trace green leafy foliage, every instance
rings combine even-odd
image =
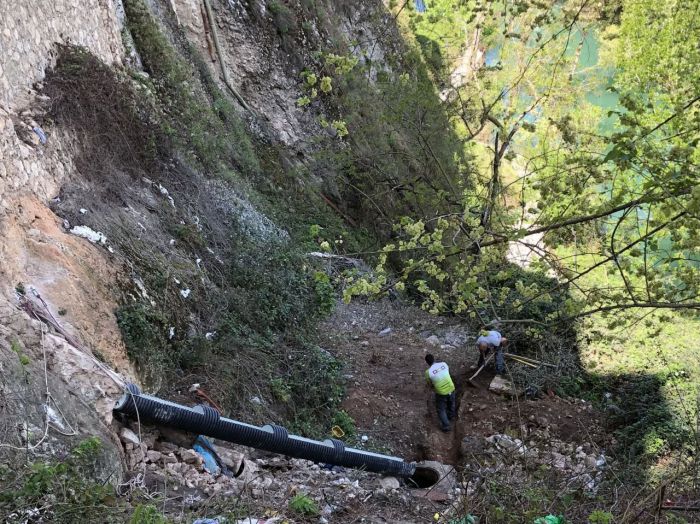
[[[356,427],[354,419],[344,410],[338,410],[334,415],[332,421],[332,425],[340,427],[343,431],[346,439],[352,439],[356,434]]]
[[[319,508],[316,502],[312,498],[305,494],[299,493],[292,498],[289,502],[289,507],[291,511],[300,515],[307,516],[314,516],[319,514]]]
[[[62,523],[69,523],[78,520],[109,522],[118,522],[119,518],[113,511],[115,496],[113,487],[93,477],[102,446],[101,442],[96,436],[79,443],[64,461],[51,463],[35,462],[24,467],[3,472],[3,482],[4,488],[0,493],[0,514],[4,521],[21,521],[26,518]]]
[[[138,505],[134,510],[129,524],[168,524],[170,521],[158,511],[156,507],[152,505]]]
[[[128,26],[144,65],[153,78],[153,85],[157,93],[163,116],[168,125],[169,133],[187,149],[193,151],[196,159],[208,170],[222,175],[229,170],[231,163],[246,174],[256,174],[260,168],[250,140],[244,129],[244,125],[228,100],[215,85],[206,68],[194,54],[190,53],[190,62],[198,65],[198,71],[193,70],[189,63],[183,60],[161,32],[155,20],[142,0],[127,0],[125,4]],[[196,72],[202,75],[207,92],[201,91],[195,79]]]
[[[612,524],[614,521],[614,517],[611,513],[601,510],[597,510],[593,512],[588,516],[588,522],[591,524]]]
[[[283,36],[296,29],[297,23],[296,17],[294,13],[283,1],[277,0],[271,0],[267,2],[267,9],[272,13],[275,26],[279,34]]]

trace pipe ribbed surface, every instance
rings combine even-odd
[[[141,393],[136,385],[128,384],[128,390],[116,404],[114,412],[136,417],[141,421],[204,435],[234,443],[298,458],[352,468],[404,477],[410,477],[415,472],[416,463],[404,463],[403,459],[345,447],[344,442],[334,439],[329,439],[321,442],[294,435],[289,435],[286,429],[278,425],[254,426],[220,416],[218,412],[211,407],[199,405],[191,408]]]

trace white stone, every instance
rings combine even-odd
[[[559,469],[565,469],[566,467],[566,457],[565,457],[561,454],[556,452],[552,452],[550,456],[551,456],[552,465],[556,468]]]
[[[148,450],[146,454],[146,457],[147,461],[153,463],[157,462],[162,458],[162,454],[160,452],[153,450]]]
[[[397,478],[393,477],[385,477],[380,479],[380,484],[383,488],[388,490],[399,489],[400,484]]]
[[[135,446],[140,446],[140,440],[138,436],[133,431],[125,427],[121,429],[119,436],[121,440],[126,444],[131,444]]]
[[[493,392],[498,394],[509,395],[514,395],[516,392],[513,383],[499,376],[496,376],[491,382],[489,386],[489,390]]]
[[[426,339],[426,343],[427,343],[433,346],[440,346],[441,342],[439,338],[435,335],[432,335],[427,338]]]

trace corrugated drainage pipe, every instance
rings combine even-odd
[[[402,477],[410,477],[415,473],[416,463],[405,463],[403,459],[345,447],[344,442],[334,439],[329,439],[321,442],[294,435],[290,435],[285,428],[275,425],[259,427],[222,417],[211,407],[199,405],[191,408],[141,393],[137,386],[129,384],[126,392],[119,400],[114,408],[114,412],[138,418],[141,422],[145,422],[200,434],[234,443],[302,459]]]

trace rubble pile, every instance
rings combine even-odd
[[[407,480],[296,459],[273,455],[215,440],[212,447],[222,463],[223,470],[210,473],[202,455],[189,447],[195,437],[166,430],[146,429],[134,426],[121,428],[120,439],[124,448],[128,468],[134,476],[141,474],[151,492],[167,493],[169,497],[179,495],[182,503],[191,509],[197,509],[215,497],[247,501],[251,507],[271,508],[283,515],[296,494],[308,496],[316,503],[319,511],[315,522],[324,523],[351,520],[366,512],[368,507],[381,506],[380,513],[394,512],[405,520],[406,515],[415,516],[415,522],[423,522],[434,515],[437,502],[448,505],[459,497],[461,489],[452,483],[442,482],[433,489],[417,489]],[[294,522],[294,515],[286,515],[285,521]],[[393,522],[391,518],[376,522]]]
[[[596,493],[610,462],[603,451],[597,449],[590,443],[568,443],[549,437],[545,440],[532,438],[526,442],[505,434],[495,434],[485,438],[477,437],[465,437],[462,441],[461,453],[467,462],[471,463],[474,471],[478,471],[479,475],[492,475],[496,474],[507,477],[511,481],[519,479],[525,482],[530,478],[528,471],[545,468],[550,472],[549,479],[556,479],[561,486],[572,489],[580,489],[591,495]],[[477,488],[478,482],[473,482],[467,488],[467,494],[473,493]]]

